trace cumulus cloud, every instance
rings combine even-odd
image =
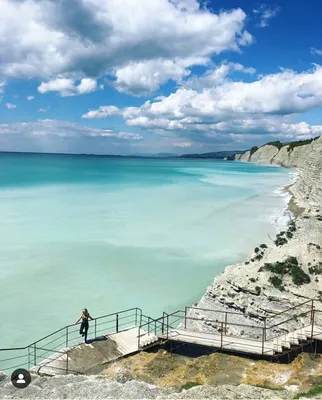
[[[315,55],[322,56],[322,49],[316,49],[318,48],[311,47],[311,54]]]
[[[255,72],[238,64],[225,64],[207,72],[202,76],[193,78],[167,97],[159,97],[153,101],[147,101],[139,107],[126,107],[121,109],[114,106],[102,106],[95,110],[91,110],[83,115],[82,118],[93,119],[107,118],[111,116],[121,116],[129,126],[153,130],[157,132],[180,132],[188,136],[192,134],[205,135],[212,132],[232,134],[252,133],[257,134],[279,135],[283,137],[307,137],[321,134],[321,126],[311,126],[305,122],[297,123],[292,123],[291,118],[293,114],[301,113],[322,106],[322,67],[317,65],[312,70],[299,73],[291,70],[285,70],[256,79],[251,82],[234,81],[228,77],[230,71],[235,70],[251,74]]]
[[[262,28],[268,27],[269,25],[270,20],[277,15],[280,11],[280,7],[276,6],[277,5],[269,6],[265,4],[261,4],[258,8],[253,9],[253,13],[259,18],[258,26]]]
[[[109,83],[112,85],[119,91],[138,96],[146,95],[158,89],[163,84],[170,80],[180,83],[184,77],[190,76],[190,72],[187,67],[198,65],[205,65],[210,61],[206,58],[195,58],[178,59],[174,60],[164,60],[160,59],[128,64],[124,67],[119,68],[115,70],[115,81]]]
[[[27,96],[27,100],[30,101],[34,99],[34,96]]]
[[[202,77],[198,76],[193,77],[184,82],[184,86],[196,89],[211,88],[217,85],[224,83],[229,77],[232,73],[237,72],[241,72],[245,74],[249,74],[252,75],[256,73],[255,69],[251,67],[246,67],[241,64],[237,63],[224,63],[219,66],[215,66],[214,68],[208,70]]]
[[[6,103],[5,106],[9,109],[15,109],[16,107],[16,105],[11,103]]]
[[[68,96],[72,96],[80,94],[85,94],[93,92],[97,89],[97,84],[96,80],[88,78],[83,78],[77,86],[72,79],[62,78],[58,78],[56,79],[42,84],[38,87],[38,91],[43,94],[50,91],[57,92],[64,97]]]
[[[0,76],[9,77],[39,78],[44,82],[41,86],[41,93],[58,88],[58,92],[66,95],[86,93],[92,90],[86,87],[75,89],[75,80],[108,76],[118,90],[128,93],[143,94],[154,90],[169,79],[180,80],[189,74],[189,67],[206,61],[212,56],[227,50],[236,51],[252,42],[252,36],[245,29],[246,14],[240,9],[225,11],[216,14],[202,6],[195,0],[140,0],[140,5],[132,0],[0,0],[1,13],[0,18]],[[90,84],[86,80],[83,85]],[[68,81],[56,82],[63,79]]]

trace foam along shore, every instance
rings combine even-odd
[[[207,331],[213,331],[219,327],[210,321],[218,319],[218,313],[203,310],[208,309],[233,312],[236,314],[228,314],[228,329],[230,333],[254,337],[260,337],[261,329],[243,327],[242,324],[263,327],[263,317],[269,317],[313,298],[322,298],[322,137],[313,140],[299,145],[268,144],[235,157],[237,161],[252,162],[298,168],[298,177],[294,183],[285,188],[291,195],[288,207],[292,214],[287,228],[267,243],[258,243],[258,245],[244,262],[226,267],[223,273],[215,277],[212,283],[207,289],[205,294],[189,313],[189,317],[196,317],[200,320],[190,320],[190,328]],[[293,320],[283,326],[283,331],[294,329],[299,322]],[[322,307],[322,303],[315,301],[315,307]],[[292,318],[292,309],[286,314]],[[322,313],[317,313],[318,318],[322,318]],[[279,322],[279,317],[273,323]],[[286,320],[285,314],[282,318]]]

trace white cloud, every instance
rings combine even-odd
[[[16,107],[16,105],[11,103],[6,103],[5,106],[9,109],[15,109]]]
[[[27,96],[27,100],[30,101],[34,99],[34,96]]]
[[[311,54],[315,55],[322,56],[322,49],[316,49],[318,48],[311,47]]]
[[[108,75],[118,90],[138,94],[154,90],[169,79],[180,80],[189,73],[189,68],[196,63],[205,62],[210,57],[227,50],[236,51],[252,42],[252,37],[245,29],[246,14],[239,8],[215,14],[203,7],[195,0],[140,0],[139,4],[132,0],[0,0],[0,35],[1,39],[0,54],[0,77],[38,78],[45,82],[41,86],[41,92],[60,88],[59,92],[68,95],[87,93],[93,90],[93,81],[85,81],[75,88],[75,81],[88,77],[92,79]]]
[[[258,8],[254,9],[253,8],[253,13],[258,16],[259,20],[258,26],[262,28],[268,27],[269,25],[270,19],[271,19],[277,15],[280,11],[280,7],[273,5],[269,6],[265,4],[261,4]]]
[[[322,67],[317,65],[311,70],[300,73],[290,70],[284,70],[275,74],[271,74],[249,82],[234,81],[227,75],[234,70],[246,72],[251,74],[255,72],[238,64],[225,64],[207,73],[199,78],[195,77],[189,80],[175,92],[166,97],[159,97],[152,101],[147,101],[139,107],[128,107],[121,109],[114,106],[103,106],[85,113],[82,117],[87,119],[100,118],[107,118],[111,116],[121,116],[129,126],[153,130],[160,133],[171,132],[183,134],[187,137],[196,134],[206,137],[210,133],[223,133],[230,134],[249,133],[291,137],[315,136],[321,133],[321,125],[311,126],[305,122],[293,123],[291,119],[292,114],[300,113],[322,106]]]
[[[88,78],[83,78],[77,86],[72,79],[62,78],[58,78],[56,79],[42,84],[38,87],[38,91],[43,94],[50,91],[59,92],[61,96],[65,97],[68,96],[72,96],[80,94],[85,94],[93,92],[97,89],[97,84],[96,80]]]
[[[166,60],[160,59],[134,63],[129,64],[124,67],[119,68],[115,70],[116,81],[111,83],[118,91],[140,96],[149,94],[149,93],[158,89],[163,84],[169,80],[173,80],[180,83],[183,78],[188,76],[191,72],[186,68],[195,65],[205,65],[210,61],[206,58],[186,58],[188,59]]]
[[[6,124],[0,124],[0,146],[2,150],[7,151],[47,152],[54,153],[81,153],[104,154],[118,154],[129,153],[133,147],[137,148],[144,144],[143,137],[137,133],[125,132],[119,132],[108,129],[96,129],[65,121],[61,121],[48,119],[41,119],[34,122],[25,122]]]
[[[0,101],[1,103],[2,99],[3,96],[2,96],[4,92],[5,82],[0,80]]]
[[[5,135],[7,134],[12,135],[35,136],[56,136],[70,138],[91,137],[96,138],[94,137],[108,138],[122,140],[133,140],[135,141],[144,139],[141,135],[135,133],[125,132],[118,132],[108,129],[96,129],[69,122],[49,119],[41,119],[34,122],[27,122],[7,124],[0,124],[0,135]]]
[[[211,88],[215,86],[223,83],[227,81],[228,77],[234,72],[240,72],[252,75],[256,73],[255,69],[251,67],[245,67],[238,63],[224,63],[219,66],[215,66],[214,68],[209,70],[202,76],[196,76],[189,79],[184,83],[184,86],[195,89]]]
[[[43,108],[39,108],[38,110],[37,108],[37,111],[42,113],[47,111],[47,110]]]

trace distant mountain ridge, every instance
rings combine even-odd
[[[6,154],[19,155],[24,154],[44,156],[48,155],[57,156],[71,156],[75,157],[86,156],[90,157],[123,158],[166,158],[170,159],[179,158],[183,158],[214,159],[221,159],[234,160],[236,154],[243,154],[247,151],[238,150],[234,151],[224,151],[201,153],[190,153],[179,155],[175,153],[138,153],[126,155],[108,154],[102,154],[80,153],[54,153],[22,152],[0,151],[0,154]]]
[[[179,158],[193,158],[212,159],[221,159],[234,160],[236,154],[242,154],[246,151],[240,151],[235,150],[237,151],[223,151],[213,152],[203,153],[197,154],[199,153],[191,154],[184,154],[177,157]]]

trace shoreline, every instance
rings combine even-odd
[[[319,196],[318,177],[316,178],[316,165],[309,164],[303,168],[296,167],[296,177],[292,183],[288,184],[282,189],[282,193],[291,195],[284,210],[290,213],[290,220],[294,226],[295,232],[290,233],[287,229],[278,229],[278,233],[272,242],[262,243],[265,247],[260,253],[259,259],[255,259],[258,254],[255,249],[245,260],[239,263],[226,266],[223,272],[214,278],[202,297],[197,303],[196,309],[189,313],[189,317],[197,317],[204,320],[189,323],[190,328],[210,332],[218,329],[219,327],[209,321],[218,319],[218,312],[233,312],[238,313],[229,318],[230,324],[247,324],[262,327],[263,318],[271,316],[312,298],[320,298],[322,291],[322,281],[319,277],[320,272],[312,272],[312,266],[318,271],[322,264],[322,210],[317,209],[316,191]],[[285,261],[289,257],[295,257],[303,272],[309,276],[310,283],[296,285],[288,274],[282,275],[283,287],[274,287],[270,281],[272,274],[265,269],[265,265]],[[235,327],[229,329],[231,334],[243,335],[256,338],[256,329]],[[286,239],[282,246],[274,243],[279,236]],[[292,330],[292,320],[287,328]],[[309,194],[310,190],[313,195],[313,202]],[[201,309],[213,310],[206,312]],[[321,143],[320,139],[314,143]],[[288,167],[283,163],[281,167]]]

